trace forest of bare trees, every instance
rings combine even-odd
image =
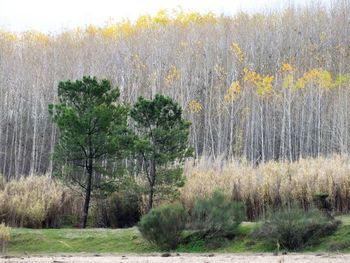
[[[350,63],[350,2],[346,0],[336,0],[328,8],[315,4],[301,8],[291,7],[281,12],[250,15],[240,13],[232,17],[181,13],[171,14],[161,11],[154,17],[142,16],[134,24],[127,20],[115,24],[111,23],[101,28],[90,26],[53,35],[30,32],[17,34],[0,30],[0,173],[9,178],[17,178],[23,175],[51,173],[53,168],[51,156],[58,134],[48,116],[48,104],[54,102],[59,80],[78,79],[85,75],[95,75],[99,78],[107,78],[120,88],[122,101],[133,103],[140,94],[150,98],[158,92],[170,96],[180,103],[184,110],[185,117],[191,121],[191,143],[195,150],[196,157],[204,155],[216,158],[243,157],[253,164],[272,159],[296,160],[302,157],[327,155],[331,153],[347,153],[350,145]]]

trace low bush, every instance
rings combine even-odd
[[[176,248],[180,240],[182,232],[185,228],[186,223],[187,219],[187,213],[183,206],[178,203],[173,203],[175,204],[166,205],[153,209],[147,214],[142,217],[138,227],[143,237],[152,243],[156,244],[160,249],[165,250],[171,250]]]
[[[0,253],[3,254],[7,251],[6,250],[7,243],[10,239],[11,232],[11,228],[5,225],[5,223],[1,223],[0,226]]]
[[[91,214],[92,220],[92,226],[97,227],[105,227],[120,228],[131,227],[135,225],[139,222],[141,215],[141,202],[142,204],[141,196],[138,192],[134,191],[129,191],[124,190],[120,191],[113,192],[109,197],[101,198],[97,199],[94,204],[92,208]]]
[[[241,203],[235,202],[225,199],[225,197],[221,192],[215,191],[210,199],[198,199],[195,204],[193,211],[193,219],[192,224],[193,228],[197,230],[201,233],[202,237],[206,239],[223,238],[233,238],[237,234],[239,226],[245,217],[245,213],[244,208]]]
[[[309,245],[317,243],[320,239],[320,238],[331,234],[336,231],[341,221],[332,220],[320,211],[312,208],[307,211],[297,207],[292,207],[279,210],[274,213],[272,213],[259,229],[255,233],[256,237],[263,239],[268,242],[276,244],[277,249],[283,249],[295,251],[295,250],[299,250]]]
[[[138,193],[134,192],[122,191],[124,192],[119,192],[112,194],[108,201],[109,207],[109,217],[111,221],[111,226],[121,228],[127,227],[131,227],[135,225],[139,222],[141,215],[141,198]]]
[[[349,251],[350,247],[350,240],[335,240],[331,242],[330,242],[328,246],[328,249],[332,252]]]

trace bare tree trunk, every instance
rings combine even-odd
[[[87,177],[85,193],[85,197],[82,215],[81,222],[81,228],[86,228],[87,224],[88,215],[90,202],[91,197],[92,185],[92,181],[93,171],[92,167],[93,165],[93,161],[91,157],[88,162],[87,169]]]
[[[153,205],[154,193],[154,188],[156,177],[156,165],[154,160],[152,160],[151,162],[150,160],[150,165],[148,178],[149,184],[150,189],[149,190],[148,202],[147,211],[148,212],[152,209]]]

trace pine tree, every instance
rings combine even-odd
[[[164,96],[157,94],[153,100],[148,100],[140,96],[131,111],[130,114],[135,123],[138,134],[135,144],[135,148],[137,152],[143,160],[146,174],[149,185],[148,200],[148,210],[152,209],[155,186],[163,182],[169,184],[178,182],[180,173],[177,173],[179,165],[181,165],[185,158],[192,155],[192,149],[188,146],[190,122],[186,121],[182,118],[182,110],[180,106],[169,97]],[[163,174],[163,178],[160,178]]]
[[[119,95],[119,90],[112,88],[108,80],[97,81],[96,77],[83,77],[82,80],[60,82],[58,86],[58,93],[59,103],[54,105],[49,105],[49,111],[54,122],[59,127],[59,141],[55,148],[54,158],[60,171],[64,165],[71,169],[64,173],[64,178],[67,183],[74,183],[81,187],[85,193],[85,197],[81,220],[81,227],[86,228],[90,201],[92,192],[100,188],[111,176],[107,168],[106,161],[120,157],[124,155],[127,148],[128,138],[127,120],[128,108],[117,102]]]

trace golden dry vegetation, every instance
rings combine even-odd
[[[295,202],[306,208],[313,204],[313,200],[317,194],[329,194],[329,200],[336,211],[345,213],[349,211],[350,207],[350,160],[348,156],[335,155],[328,158],[309,158],[303,159],[293,162],[282,162],[272,161],[263,163],[256,167],[252,167],[247,161],[230,160],[232,161],[217,160],[213,161],[209,159],[203,158],[197,161],[195,166],[188,162],[185,169],[186,179],[185,187],[181,191],[181,197],[182,201],[188,208],[192,208],[197,197],[208,197],[216,190],[222,190],[230,199],[242,201],[245,205],[247,215],[249,219],[256,219],[270,208],[277,208],[291,202]]]

